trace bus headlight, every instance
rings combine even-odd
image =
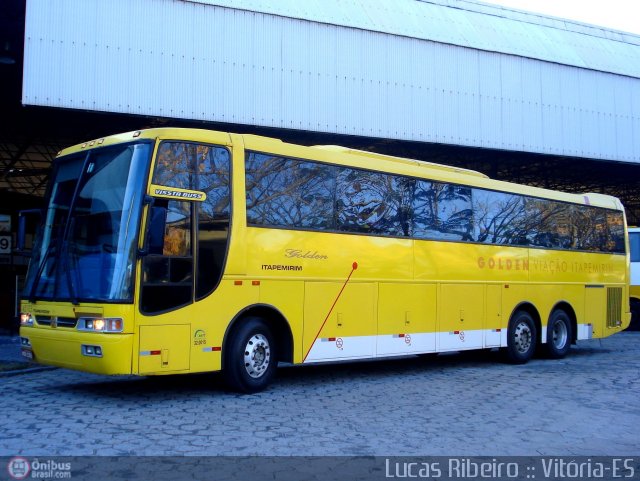
[[[119,318],[81,318],[78,323],[77,329],[83,331],[113,333],[122,332],[124,325],[123,319]]]
[[[21,313],[20,316],[20,322],[21,326],[33,326],[34,324],[34,320],[33,316],[29,313]]]

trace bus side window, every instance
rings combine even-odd
[[[196,285],[196,299],[201,299],[211,293],[216,287],[222,276],[227,249],[229,234],[231,201],[230,194],[230,157],[227,149],[210,147],[202,152],[198,159],[198,189],[206,193],[206,201],[197,204],[198,219],[197,224],[197,243],[198,255]]]
[[[169,201],[168,205],[165,225],[163,251],[163,256],[180,256],[182,257],[191,256],[191,241],[192,237],[191,232],[192,228],[191,223],[191,209],[192,203],[184,201]]]

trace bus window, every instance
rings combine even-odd
[[[258,153],[249,153],[246,164],[246,187],[247,221],[249,225],[298,228],[320,230],[335,230],[333,207],[335,195],[336,175],[337,167]]]
[[[198,220],[197,229],[197,244],[198,248],[196,288],[196,298],[201,299],[213,291],[221,279],[226,255],[229,237],[231,200],[230,195],[230,158],[229,153],[226,149],[218,148],[210,148],[202,153],[197,157],[198,189],[207,195],[205,202],[197,203]]]
[[[337,178],[336,209],[336,216],[337,230],[341,231],[393,236],[405,236],[409,234],[407,219],[402,219],[403,212],[406,218],[406,212],[402,208],[402,193],[406,191],[398,177],[385,174],[346,168],[339,170]]]
[[[414,222],[413,230],[415,238],[430,239],[471,241],[473,233],[472,210],[472,188],[423,180],[416,181],[415,193],[413,198]]]
[[[516,245],[528,245],[525,227],[525,203],[523,197],[511,194],[479,189],[474,189],[473,194],[473,207],[475,219],[474,230],[474,241],[482,243]]]

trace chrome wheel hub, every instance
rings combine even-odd
[[[244,365],[247,372],[252,378],[259,378],[265,373],[270,363],[271,351],[267,338],[261,334],[254,334],[248,341],[244,353]]]
[[[567,342],[568,338],[568,331],[567,326],[565,322],[559,321],[554,324],[552,333],[552,337],[551,341],[556,349],[560,349],[564,348]]]
[[[516,350],[520,353],[526,353],[531,347],[533,340],[532,336],[532,332],[529,326],[526,322],[519,322],[515,329],[514,338],[514,343]]]

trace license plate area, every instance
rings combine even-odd
[[[21,350],[21,356],[31,361],[33,361],[35,358],[33,351],[31,349],[23,348]]]

